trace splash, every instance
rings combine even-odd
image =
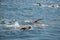
[[[16,27],[20,27],[20,26],[17,20],[14,24]]]
[[[32,5],[39,6],[39,4],[40,4],[40,7],[47,7],[47,5],[46,5],[38,3],[37,5],[36,3]]]
[[[44,24],[34,24],[35,25],[32,27],[38,28],[45,28],[49,26],[50,25]]]
[[[14,20],[5,19],[1,19],[0,24],[0,30],[17,30],[18,27],[20,27],[20,25],[18,21]]]
[[[57,4],[52,4],[47,7],[51,8],[59,8],[60,6]]]
[[[38,3],[38,4],[36,3],[32,5],[39,6],[39,4],[40,4],[40,7],[44,7],[53,8],[60,8],[60,6],[57,4],[53,4],[49,5],[45,4]]]
[[[26,20],[23,22],[30,23],[32,21]]]

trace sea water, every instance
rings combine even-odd
[[[0,40],[60,40],[60,0],[0,0]],[[17,29],[18,25],[19,26],[23,25],[21,26],[28,25],[32,25],[30,26],[35,27],[37,27],[32,29],[34,30],[31,30],[21,31]],[[29,22],[31,21],[31,22],[36,19],[39,19],[40,18],[44,20],[39,21],[39,24],[36,24],[26,23]],[[40,3],[44,6],[40,6],[35,3]],[[49,6],[52,5],[57,5],[53,7],[51,7]],[[39,26],[42,24],[44,26]],[[45,24],[47,25],[49,26],[45,26]],[[17,22],[15,25],[16,20]],[[11,26],[12,24],[12,28]],[[26,21],[27,20],[29,21]],[[16,26],[16,29],[15,27]]]

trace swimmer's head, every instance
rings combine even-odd
[[[41,6],[41,3],[36,3],[40,6]]]
[[[32,26],[27,27],[30,29],[31,27]]]

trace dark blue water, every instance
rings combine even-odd
[[[36,19],[42,18],[43,20],[42,21],[38,21],[44,24],[48,24],[49,26],[45,27],[45,28],[38,28],[33,30],[21,31],[20,30],[12,30],[13,28],[11,28],[11,30],[9,28],[5,28],[5,26],[0,26],[0,40],[60,40],[60,7],[57,8],[50,8],[50,7],[41,7],[36,5],[32,5],[36,3],[41,3],[45,5],[58,4],[60,6],[60,0],[0,0],[0,24],[3,24],[4,22],[3,20],[5,20],[7,24],[7,21],[11,21],[12,22],[12,20],[14,20],[14,19],[17,20],[19,22],[19,24],[21,24],[21,25],[25,25],[25,23],[23,22],[24,20],[35,20]],[[1,23],[1,21],[3,22]],[[6,20],[8,20],[6,21]],[[33,24],[32,25],[33,25]],[[39,29],[39,30],[38,30]]]

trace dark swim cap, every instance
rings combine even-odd
[[[29,26],[29,30],[31,27],[32,26]]]

